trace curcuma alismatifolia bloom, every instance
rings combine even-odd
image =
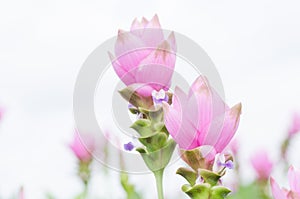
[[[300,171],[292,166],[289,169],[288,174],[289,182],[291,190],[288,190],[284,188],[280,188],[276,181],[271,177],[271,186],[273,195],[275,199],[300,199]]]
[[[211,146],[213,151],[220,154],[229,143],[237,130],[239,123],[241,111],[241,104],[238,104],[231,108],[229,108],[209,84],[207,80],[204,76],[199,76],[194,82],[191,87],[188,94],[185,94],[181,89],[177,87],[173,96],[172,106],[166,103],[163,104],[165,117],[165,123],[166,127],[173,138],[178,144],[181,149],[186,150],[191,150],[199,147],[208,145]]]
[[[0,120],[4,119],[3,118],[3,117],[5,110],[4,108],[0,107]]]
[[[91,136],[90,136],[87,134],[79,134],[77,131],[74,133],[74,137],[72,142],[69,146],[73,152],[80,162],[87,163],[88,163],[93,159],[92,154],[95,149],[95,143]]]
[[[299,132],[300,132],[300,113],[294,113],[293,120],[288,132],[290,137],[294,135]]]
[[[253,167],[256,172],[258,179],[258,180],[267,181],[269,178],[273,168],[273,163],[270,158],[267,152],[263,150],[256,152],[251,158],[251,163]]]
[[[114,70],[120,78],[127,86],[134,85],[138,93],[142,96],[148,97],[151,96],[153,91],[168,90],[170,85],[175,65],[176,57],[176,41],[173,33],[170,34],[166,40],[162,31],[157,15],[156,15],[149,21],[143,17],[141,21],[135,19],[132,24],[130,31],[125,31],[119,30],[117,40],[115,46],[115,56],[110,53],[109,54]]]

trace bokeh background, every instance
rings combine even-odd
[[[178,1],[170,0],[162,1],[130,0],[126,1],[66,0],[61,1],[15,0],[7,1],[1,0],[0,5],[0,106],[5,108],[5,114],[0,122],[0,195],[6,199],[23,184],[28,198],[42,198],[47,191],[62,198],[70,198],[78,193],[81,185],[76,176],[76,160],[68,148],[68,144],[72,138],[74,125],[72,106],[73,87],[80,67],[90,53],[105,40],[116,34],[119,28],[128,29],[134,18],[143,16],[150,18],[157,12],[163,28],[177,31],[189,37],[202,46],[214,62],[222,78],[228,104],[233,105],[238,102],[243,103],[243,113],[237,136],[241,146],[240,150],[243,179],[248,182],[255,177],[248,159],[255,150],[262,148],[267,149],[275,160],[279,152],[279,146],[287,131],[293,112],[300,111],[300,11],[300,2],[296,0],[264,0],[242,1],[235,0],[221,1]],[[92,194],[112,198],[122,198],[123,193],[119,186],[117,171],[106,176],[102,173],[100,165],[96,165],[91,190]],[[180,192],[180,185],[184,182],[178,177],[174,176],[175,168],[171,167],[166,173],[170,178],[165,178],[166,194],[170,198]],[[149,193],[146,198],[150,198],[155,186],[147,182],[153,180],[150,175],[143,176],[131,176],[131,180],[138,185],[138,189]],[[293,144],[290,160],[296,167],[300,167],[300,161],[296,153],[300,148]],[[280,177],[275,171],[275,176]]]

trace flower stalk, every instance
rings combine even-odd
[[[163,186],[163,177],[164,169],[163,169],[153,172],[156,180],[156,184],[158,196],[158,199],[164,199]]]

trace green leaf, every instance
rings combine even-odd
[[[201,177],[202,177],[204,181],[208,183],[212,186],[213,186],[217,185],[221,177],[220,175],[211,171],[204,169],[199,169],[199,173]]]
[[[227,188],[222,186],[215,186],[211,188],[211,198],[214,199],[222,199],[226,198],[226,196],[232,191]]]
[[[177,174],[178,174],[185,178],[190,184],[190,185],[194,186],[198,177],[197,173],[194,171],[187,168],[182,167],[178,169],[176,173]]]
[[[51,193],[47,193],[46,196],[47,199],[55,199],[55,198]]]
[[[175,149],[176,145],[175,141],[171,139],[171,140],[168,141],[164,147],[159,149],[159,150],[152,152],[151,152],[144,150],[140,150],[139,148],[138,153],[139,151],[141,155],[148,168],[153,172],[160,170],[166,167],[170,160]]]
[[[127,199],[142,199],[142,197],[140,195],[135,189],[134,185],[132,185],[129,181],[129,177],[127,173],[123,172],[121,172],[120,181],[121,179],[121,184],[123,188],[127,195]]]
[[[265,195],[267,194],[262,194],[261,189],[258,183],[253,183],[248,185],[242,186],[240,186],[236,193],[232,194],[229,197],[228,195],[228,199],[252,199],[256,198],[263,199],[271,199],[272,197]]]
[[[187,185],[183,185],[182,187],[182,191],[186,193],[191,199],[210,199],[210,188],[211,186],[207,183],[202,183],[204,184],[200,184],[193,186]]]

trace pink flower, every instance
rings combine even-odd
[[[150,21],[144,18],[139,22],[136,18],[133,22],[129,32],[119,30],[118,37],[115,46],[115,51],[116,59],[110,52],[109,55],[115,71],[122,81],[128,86],[134,84],[138,84],[137,92],[144,96],[150,96],[153,90],[159,91],[160,89],[168,90],[174,69],[176,58],[175,54],[176,50],[176,44],[174,35],[172,32],[167,39],[165,39],[157,16],[156,14]]]
[[[78,159],[82,162],[90,162],[92,159],[92,153],[94,152],[95,148],[95,143],[93,139],[90,135],[86,134],[80,134],[76,131],[72,142],[69,146]]]
[[[300,199],[300,170],[296,169],[295,168],[291,166],[288,173],[289,182],[291,190],[284,189],[280,188],[276,181],[272,178],[271,179],[271,186],[273,195],[275,199]]]
[[[239,143],[237,139],[233,139],[230,143],[228,147],[229,151],[234,155],[236,155],[234,156],[238,155],[239,147]]]
[[[251,159],[251,163],[257,174],[258,179],[261,180],[268,180],[268,178],[269,178],[273,168],[273,163],[268,155],[268,154],[266,151],[262,150],[257,152],[253,155]]]
[[[21,199],[25,199],[24,189],[22,186],[19,191],[19,197],[17,198]]]
[[[4,119],[3,118],[3,117],[5,110],[4,108],[0,107],[0,120]]]
[[[295,113],[293,117],[293,121],[290,127],[288,132],[289,134],[289,136],[293,136],[295,134],[300,131],[300,115],[299,113]]]
[[[231,108],[228,107],[217,93],[210,86],[206,78],[201,76],[195,80],[190,89],[188,94],[185,94],[181,89],[177,87],[173,96],[173,102],[171,106],[166,103],[163,104],[165,114],[164,118],[166,127],[173,138],[179,145],[179,147],[185,150],[189,150],[197,148],[204,145],[209,145],[213,147],[217,153],[221,153],[231,140],[237,130],[240,118],[241,108],[241,104],[238,104]]]

